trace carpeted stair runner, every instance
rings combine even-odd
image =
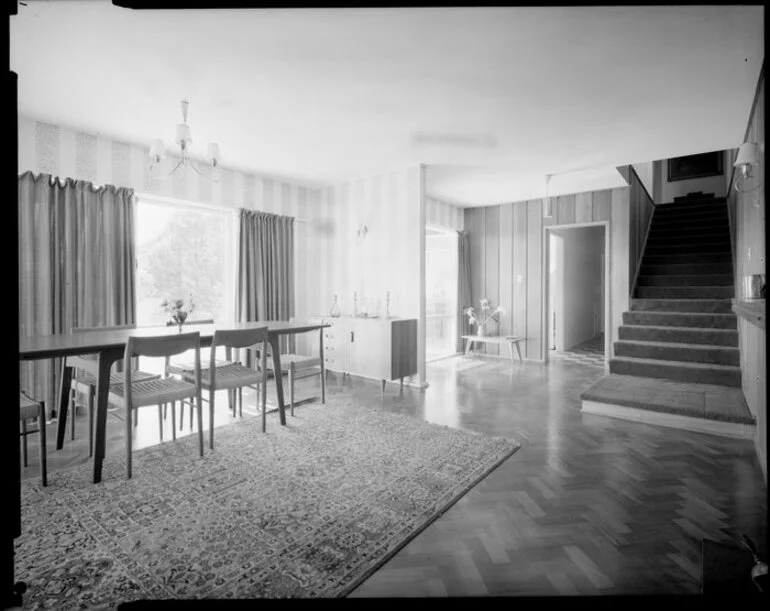
[[[608,375],[582,394],[582,400],[719,421],[749,424],[754,422],[743,397],[738,342],[737,319],[731,308],[731,299],[734,295],[732,260],[726,200],[698,193],[655,208],[630,311],[624,312]]]

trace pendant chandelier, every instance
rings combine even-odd
[[[165,178],[184,166],[188,166],[205,178],[217,183],[221,178],[219,145],[215,143],[209,143],[207,148],[206,165],[193,160],[189,155],[189,149],[192,143],[191,133],[187,121],[189,105],[189,101],[183,99],[181,103],[183,123],[176,125],[176,141],[180,148],[180,161],[170,170],[166,172],[167,164],[163,162],[168,157],[162,140],[156,139],[152,141],[149,154],[149,166],[150,174],[156,178]]]

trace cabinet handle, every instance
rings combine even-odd
[[[350,340],[352,344],[354,341],[354,333],[352,330],[350,333]]]

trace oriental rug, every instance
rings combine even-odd
[[[228,599],[340,597],[346,595],[520,447],[517,442],[427,423],[411,417],[360,406],[351,398],[333,398],[324,404],[307,404],[287,418],[287,426],[280,426],[277,413],[269,414],[267,433],[261,433],[261,418],[252,416],[215,430],[215,448],[198,457],[197,434],[135,451],[132,480],[126,479],[124,457],[107,455],[101,484],[91,484],[91,464],[49,474],[48,488],[33,480],[22,483],[22,535],[15,542],[16,579],[26,582],[25,609],[115,608],[122,602],[153,599]]]

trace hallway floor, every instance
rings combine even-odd
[[[516,439],[523,447],[476,486],[350,594],[354,597],[435,596],[523,596],[622,594],[694,594],[700,592],[701,540],[705,538],[737,546],[744,532],[766,553],[767,489],[751,441],[717,437],[581,413],[579,394],[604,375],[604,368],[564,359],[544,363],[474,356],[442,360],[428,366],[430,387],[423,391],[390,383],[383,394],[378,383],[330,375],[328,389],[330,395],[344,394],[358,399],[363,409],[382,409],[453,427]],[[84,414],[78,414],[78,438],[60,451],[49,450],[50,477],[55,478],[57,469],[88,460]],[[151,407],[142,414],[136,436],[138,446],[157,443],[157,415]],[[108,420],[108,453],[123,451],[123,422],[112,415]],[[318,380],[312,379],[298,383],[298,397],[318,394]],[[25,477],[37,477],[37,451],[33,437]],[[217,403],[217,426],[226,425],[231,419],[224,400]],[[249,395],[243,413],[255,414]],[[275,414],[267,425],[277,426]]]
[[[581,343],[563,352],[553,351],[549,351],[549,359],[559,359],[575,363],[604,367],[605,359],[605,346],[604,333],[600,333],[592,338]]]

